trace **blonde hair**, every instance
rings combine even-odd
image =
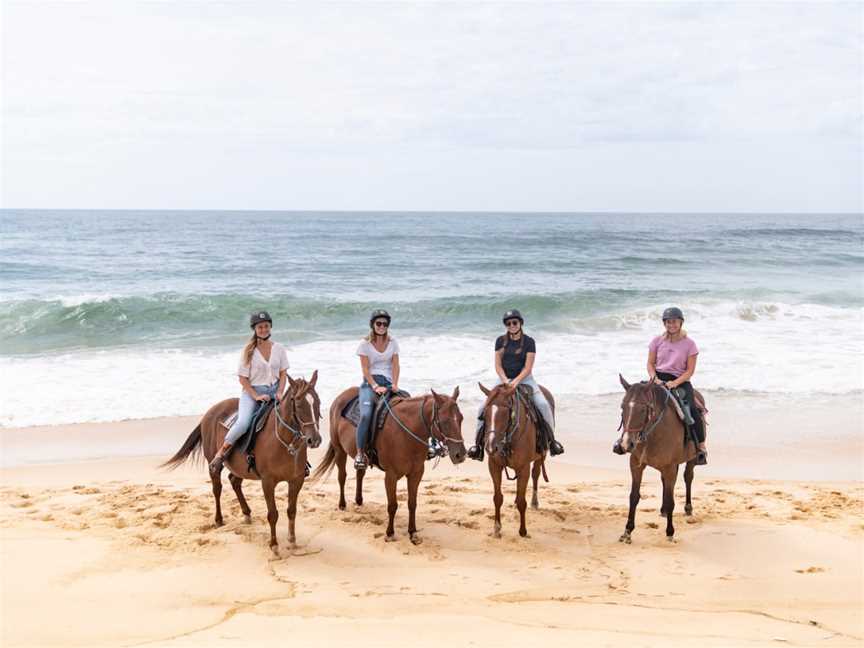
[[[363,339],[369,343],[373,343],[375,339],[376,335],[373,327],[369,333]],[[391,340],[389,333],[389,327],[388,332],[384,336],[387,343]]]
[[[681,340],[688,337],[687,332],[682,326],[679,330],[678,334]],[[664,327],[664,331],[662,336],[665,340],[670,341],[671,337],[668,331]]]
[[[250,364],[255,348],[257,348],[258,340],[257,334],[253,331],[251,339],[247,343],[244,348],[243,352],[243,356],[245,364]]]

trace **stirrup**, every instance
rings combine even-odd
[[[354,462],[354,468],[358,470],[368,469],[368,461],[364,453],[358,452]]]
[[[482,446],[477,445],[473,445],[467,452],[467,456],[471,459],[478,461],[483,461],[484,457],[484,451]]]
[[[554,439],[552,439],[549,444],[549,451],[551,456],[556,456],[564,453],[565,452],[564,448],[561,443]]]

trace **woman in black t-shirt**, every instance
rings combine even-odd
[[[550,405],[532,374],[536,351],[535,340],[522,331],[524,320],[519,311],[514,309],[506,312],[502,318],[507,332],[495,340],[495,368],[498,378],[497,384],[508,384],[514,389],[521,384],[531,386],[533,393],[533,401],[546,422],[551,437],[549,447],[552,456],[564,453],[564,447],[554,439],[554,415]],[[469,449],[468,456],[477,460],[483,460],[483,439],[484,433],[483,410],[482,405],[478,415],[476,445]]]

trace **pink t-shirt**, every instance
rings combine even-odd
[[[697,345],[691,338],[686,337],[675,342],[667,340],[661,335],[654,338],[649,345],[649,351],[656,353],[656,362],[655,367],[658,372],[668,373],[678,377],[686,371],[688,358],[699,353]]]

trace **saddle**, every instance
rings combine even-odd
[[[527,385],[519,385],[517,388],[517,394],[525,407],[528,415],[530,419],[534,424],[537,430],[536,441],[536,451],[541,454],[549,450],[549,443],[551,436],[549,432],[548,425],[533,400],[533,389]]]
[[[250,423],[249,427],[238,439],[235,444],[235,448],[241,448],[246,457],[249,469],[257,474],[257,470],[255,466],[254,449],[257,438],[275,404],[275,399],[267,401],[259,401]],[[221,425],[227,429],[231,428],[238,416],[238,412],[235,411],[221,422]]]
[[[378,432],[384,425],[389,414],[389,408],[385,406],[388,401],[391,407],[410,397],[409,393],[403,390],[396,392],[388,392],[384,397],[374,394],[375,404],[367,446],[364,450],[372,465],[378,466],[377,452],[375,450],[375,442]],[[355,428],[359,425],[361,416],[360,411],[359,395],[350,399],[341,412],[341,416],[353,424]]]
[[[678,417],[684,425],[685,431],[685,444],[689,435],[692,435],[695,441],[702,442],[706,439],[704,430],[708,423],[707,418],[708,409],[706,407],[704,398],[698,390],[693,389],[694,403],[691,404],[695,406],[701,417],[703,426],[703,432],[700,439],[696,432],[694,424],[688,422],[685,411],[690,404],[686,402],[686,391],[680,387],[673,390],[667,390],[672,396],[672,403]]]

